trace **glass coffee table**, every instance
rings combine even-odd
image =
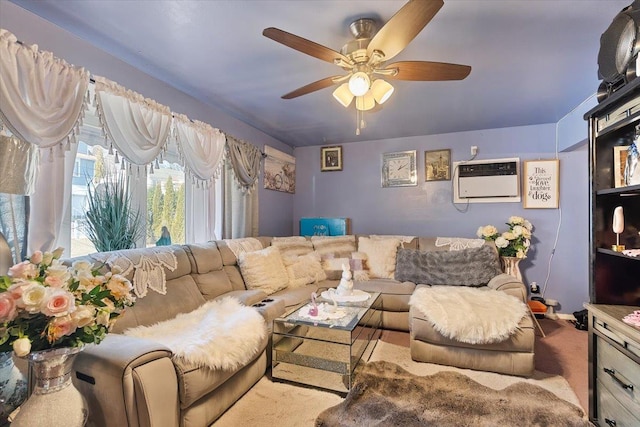
[[[356,368],[361,360],[368,360],[380,335],[382,320],[382,299],[379,293],[369,293],[370,297],[366,301],[339,303],[338,308],[345,315],[340,318],[332,320],[316,320],[303,316],[308,310],[308,302],[301,304],[286,311],[283,316],[275,319],[273,323],[272,350],[272,369],[271,373],[273,381],[285,381],[334,391],[345,395],[351,389]],[[318,302],[328,302],[320,298]]]

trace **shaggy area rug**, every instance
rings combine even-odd
[[[458,372],[444,371],[428,376],[417,376],[390,362],[378,361],[366,364],[358,374],[355,385],[343,402],[322,412],[316,420],[316,427],[377,426],[401,426],[405,427],[432,426],[444,427],[451,426],[587,426],[591,425],[581,409],[559,398],[544,388],[522,382],[518,382],[500,390],[489,388]]]

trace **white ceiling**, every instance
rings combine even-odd
[[[396,91],[379,112],[366,114],[367,126],[359,137],[355,135],[355,108],[345,109],[334,100],[329,88],[291,100],[282,100],[280,96],[306,84],[342,72],[338,67],[293,50],[262,36],[263,28],[276,27],[339,51],[343,44],[351,39],[348,24],[358,17],[373,17],[384,23],[405,4],[405,0],[281,0],[188,1],[168,0],[146,1],[98,0],[70,1],[40,0],[11,0],[17,4],[73,33],[130,64],[208,104],[221,108],[233,116],[292,146],[304,146],[444,133],[556,122],[597,90],[597,58],[600,36],[622,8],[632,0],[448,0],[428,25],[394,61],[415,60],[450,62],[472,66],[471,75],[462,81],[440,82],[393,81]]]

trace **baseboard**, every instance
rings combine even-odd
[[[565,320],[574,321],[576,320],[573,314],[565,313],[556,313],[559,319]]]

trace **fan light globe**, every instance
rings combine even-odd
[[[365,72],[360,71],[353,74],[350,78],[348,84],[349,89],[353,95],[357,97],[365,94],[369,90],[370,84],[370,78]]]
[[[333,93],[333,97],[342,105],[346,108],[350,105],[354,97],[354,96],[349,89],[348,83],[344,83],[338,87]]]
[[[375,99],[379,103],[377,104],[382,104],[393,94],[394,90],[393,86],[387,82],[381,79],[376,79],[371,86],[371,90]]]
[[[362,96],[360,96],[356,97],[356,109],[362,111],[366,111],[374,108],[375,106],[375,100],[372,94],[370,93],[366,93]]]

